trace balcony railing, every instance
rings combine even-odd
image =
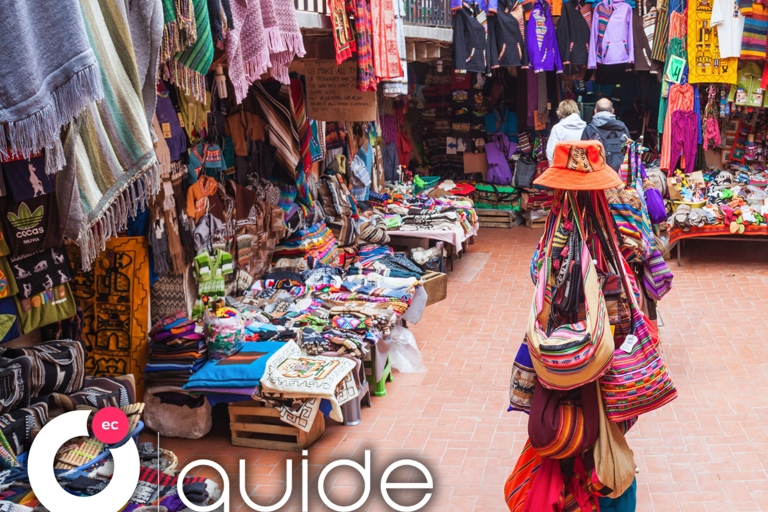
[[[405,22],[417,25],[447,27],[451,27],[451,4],[450,0],[405,0]]]
[[[450,0],[404,0],[405,4],[405,23],[427,26],[447,27],[451,27],[451,19]],[[297,11],[309,12],[330,15],[330,10],[328,4],[328,0],[294,0],[294,4]]]

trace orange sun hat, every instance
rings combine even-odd
[[[619,187],[623,183],[616,172],[605,163],[605,152],[602,144],[597,141],[565,141],[557,144],[554,151],[553,164],[535,180],[534,184],[557,189],[570,190],[601,190]]]

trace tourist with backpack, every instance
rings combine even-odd
[[[630,136],[629,131],[624,123],[616,118],[613,108],[612,102],[606,98],[602,98],[596,102],[593,119],[585,128],[582,135],[582,140],[596,140],[602,143],[604,147],[606,155],[606,164],[616,172],[619,173],[624,157],[622,148],[626,139]]]

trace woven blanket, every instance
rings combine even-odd
[[[194,5],[194,18],[196,38],[192,39],[190,34],[188,46],[180,45],[183,49],[174,55],[172,59],[166,60],[164,66],[164,76],[194,97],[198,102],[206,103],[206,90],[205,75],[208,71],[213,59],[214,49],[206,0],[191,0]],[[176,0],[186,4],[186,0]],[[192,26],[190,21],[187,26]]]
[[[264,73],[266,73],[270,65],[269,52],[262,19],[261,5],[258,1],[232,0],[231,7],[235,26],[225,34],[225,45],[227,53],[228,75],[234,87],[236,103],[241,103],[248,93],[248,87]]]
[[[72,188],[71,180],[63,184],[64,178],[76,181],[84,218],[78,239],[84,268],[89,269],[109,239],[125,228],[128,218],[146,205],[148,197],[158,192],[160,183],[158,165],[145,115],[137,69],[129,32],[124,17],[117,4],[108,0],[82,0],[81,5],[93,50],[98,59],[105,98],[103,102],[89,105],[80,119],[79,129],[72,132],[77,163],[76,173],[63,176],[58,185],[66,189]]]
[[[335,395],[336,386],[357,366],[352,360],[338,357],[310,356],[305,355],[294,341],[289,341],[267,361],[265,372],[261,380],[261,387],[265,392],[274,393],[280,393],[289,398],[307,398],[316,397],[328,399],[332,405],[331,418],[337,421],[344,421],[339,402]]]
[[[105,245],[105,250],[96,262],[92,270],[83,273],[79,266],[80,255],[70,245],[70,257],[76,272],[75,279],[70,282],[73,294],[78,304],[85,311],[85,321],[82,335],[86,345],[86,373],[99,377],[132,374],[136,382],[137,396],[143,396],[144,377],[143,373],[147,357],[149,322],[149,259],[145,237],[125,237],[109,240]]]
[[[60,137],[60,128],[71,121],[87,104],[104,96],[97,59],[89,43],[78,0],[7,0],[2,2],[2,15],[0,19],[0,75],[4,84],[0,89],[0,157],[6,158],[18,154],[26,158],[44,148],[50,148],[46,169],[50,173],[58,171],[64,163]]]

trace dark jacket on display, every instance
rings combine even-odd
[[[498,65],[501,67],[517,67],[521,66],[528,67],[529,61],[524,36],[521,30],[519,21],[515,14],[523,15],[523,9],[518,0],[499,0],[497,13],[492,19],[495,24],[495,31],[496,45],[498,53]]]
[[[559,50],[565,74],[572,75],[578,73],[577,66],[587,66],[589,54],[590,27],[582,14],[580,4],[575,0],[571,0],[563,3],[561,17],[557,24],[556,33]]]
[[[454,69],[470,72],[486,73],[486,59],[488,46],[486,39],[486,30],[477,18],[480,8],[477,3],[463,2],[461,6],[453,11],[454,28],[453,33]]]

